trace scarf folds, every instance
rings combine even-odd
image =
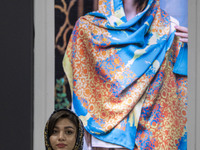
[[[138,148],[139,149],[147,149],[145,148],[159,149],[161,144],[164,149],[178,149],[185,140],[186,134],[185,128],[186,120],[186,105],[187,80],[186,76],[177,75],[173,73],[173,68],[182,43],[176,38],[174,32],[170,33],[170,18],[167,13],[161,10],[159,4],[159,0],[149,0],[145,9],[129,21],[126,20],[122,0],[99,0],[99,10],[88,14],[80,18],[77,22],[72,33],[63,62],[64,69],[70,83],[70,86],[73,97],[73,105],[76,113],[82,121],[86,130],[95,137],[103,141],[120,145],[130,149]]]
[[[83,144],[84,128],[82,122],[79,118],[75,113],[68,109],[58,109],[60,110],[55,110],[51,115],[49,119],[51,118],[51,116],[60,111],[64,111],[68,112],[78,118],[78,127],[77,136],[74,148],[72,149],[75,150],[83,150]],[[44,137],[45,142],[45,146],[46,150],[53,150],[53,148],[51,146],[50,141],[49,137],[50,138],[48,130],[49,122],[49,120],[48,120],[45,126]]]

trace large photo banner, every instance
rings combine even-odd
[[[71,33],[76,22],[79,17],[86,14],[87,13],[98,9],[98,0],[55,0],[55,109],[61,108],[64,107],[70,108],[71,106],[71,94],[68,81],[66,76],[63,70],[62,62],[64,55]],[[188,0],[160,0],[160,7],[167,12],[171,16],[177,19],[178,20],[180,25],[186,27],[188,27]]]
[[[85,130],[84,145],[84,150],[89,149],[101,150],[105,148],[118,149],[132,149],[136,150],[149,149],[174,149],[187,150],[187,131],[186,127],[187,119],[187,85],[188,29],[188,0],[79,0],[55,0],[55,110],[65,108],[69,108],[79,117],[83,124]]]

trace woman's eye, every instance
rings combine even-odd
[[[53,130],[53,134],[56,134],[58,131],[57,130]]]
[[[69,130],[65,132],[67,133],[65,134],[69,135],[73,134],[73,131]]]

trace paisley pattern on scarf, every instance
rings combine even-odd
[[[120,145],[129,149],[158,149],[161,147],[164,149],[178,149],[181,144],[185,144],[183,138],[186,133],[185,127],[186,123],[187,95],[187,80],[186,76],[177,75],[173,73],[173,68],[180,50],[182,43],[176,39],[173,31],[170,35],[170,18],[167,13],[160,9],[159,0],[149,0],[145,9],[129,21],[126,20],[122,0],[99,0],[99,10],[94,12],[89,13],[78,20],[75,26],[67,48],[63,63],[64,69],[69,81],[73,96],[73,105],[76,113],[82,120],[86,130],[95,137],[103,141]],[[139,106],[143,97],[142,107]]]

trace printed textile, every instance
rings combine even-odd
[[[160,9],[159,0],[149,0],[145,9],[128,22],[124,12],[122,0],[99,0],[99,10],[88,14],[82,17],[77,21],[69,42],[63,62],[64,69],[70,83],[70,86],[73,97],[73,106],[76,113],[83,122],[85,129],[93,136],[103,141],[123,146],[129,149],[182,149],[186,148],[186,131],[187,87],[187,77],[173,72],[173,69],[182,44],[175,35],[175,31],[170,33],[170,18],[168,14]]]

